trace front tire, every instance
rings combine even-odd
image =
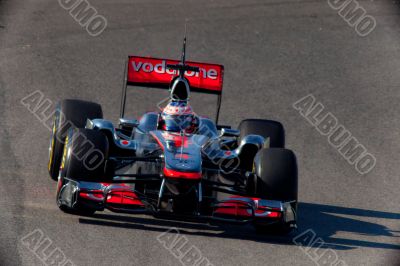
[[[106,160],[108,159],[109,143],[105,134],[100,131],[88,129],[74,129],[68,134],[66,151],[64,151],[63,160],[61,167],[63,173],[62,175],[77,181],[83,181],[94,182],[106,180]]]
[[[92,215],[96,210],[95,208],[88,206],[81,202],[78,193],[79,182],[82,181],[94,182],[107,181],[108,176],[106,173],[106,161],[108,157],[108,140],[103,132],[87,129],[70,129],[68,136],[66,137],[61,166],[61,171],[57,187],[57,206],[63,211],[69,213],[83,215]]]
[[[285,201],[297,201],[298,193],[298,177],[297,162],[295,154],[291,150],[279,148],[271,148],[267,149],[261,149],[256,155],[254,162],[254,170],[257,177],[257,195],[262,198],[269,197],[267,199]]]
[[[283,202],[290,202],[290,206],[294,213],[295,220],[296,220],[298,195],[298,173],[296,156],[291,150],[280,148],[270,148],[268,149],[261,149],[257,154],[254,161],[254,172],[257,176],[256,183],[256,196],[262,199],[275,200]],[[262,232],[282,234],[289,234],[293,229],[296,221],[287,222],[282,220],[281,222],[271,225],[265,225],[255,222],[254,225],[258,232]]]

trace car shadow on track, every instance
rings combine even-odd
[[[342,207],[310,203],[299,203],[299,229],[290,235],[286,236],[258,234],[250,225],[211,225],[199,223],[185,222],[174,220],[167,220],[155,219],[150,216],[121,215],[107,212],[101,213],[97,213],[90,217],[80,217],[78,222],[86,224],[117,227],[131,229],[152,231],[162,233],[173,227],[178,229],[181,234],[244,240],[275,244],[288,245],[314,246],[316,244],[311,241],[307,243],[300,241],[294,241],[303,235],[311,232],[315,239],[319,238],[323,240],[317,244],[319,248],[343,250],[352,249],[359,247],[364,247],[390,249],[400,249],[400,245],[370,241],[358,239],[359,240],[332,237],[338,232],[347,232],[357,236],[377,236],[392,237],[400,240],[400,233],[391,231],[386,227],[380,224],[362,221],[356,217],[352,218],[342,216],[352,216],[365,217],[377,219],[391,219],[400,220],[400,214],[385,212]]]
[[[324,241],[324,245],[334,249],[351,249],[359,247],[364,247],[390,249],[400,249],[400,245],[379,242],[368,240],[361,240],[367,238],[386,237],[393,240],[389,242],[400,242],[400,232],[392,231],[384,225],[380,224],[385,219],[400,220],[400,214],[387,212],[361,209],[311,203],[302,203],[298,205],[300,215],[298,224],[300,233],[310,229],[314,231],[317,237],[321,237]],[[350,233],[353,237],[352,239],[333,237],[338,232]],[[379,220],[379,223],[362,221],[368,218],[375,221]]]

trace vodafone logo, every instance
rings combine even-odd
[[[180,74],[178,70],[167,69],[166,66],[166,60],[162,60],[162,62],[154,65],[150,62],[144,62],[140,61],[134,62],[136,61],[131,61],[131,63],[133,71],[137,72],[141,72],[142,71],[146,73],[150,73],[154,72],[160,74],[164,74],[175,75]],[[208,69],[203,68],[199,67],[199,72],[190,71],[186,71],[185,76],[190,77],[200,77],[206,79],[216,80],[218,77],[218,72],[217,70],[212,68]]]
[[[179,61],[170,59],[134,56],[129,56],[128,60],[127,77],[127,84],[134,86],[136,85],[141,86],[156,86],[166,89],[170,87],[172,78],[179,74],[179,70],[173,69],[167,69],[167,64],[179,64]],[[199,71],[198,72],[190,71],[185,71],[185,76],[189,83],[191,88],[195,89],[200,92],[206,92],[216,94],[221,94],[222,90],[223,82],[224,67],[222,65],[197,62],[187,62],[188,66],[198,67]]]

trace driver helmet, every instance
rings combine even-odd
[[[163,130],[174,132],[178,132],[193,133],[197,123],[197,120],[193,111],[188,101],[171,101],[163,110],[160,117],[159,127]]]

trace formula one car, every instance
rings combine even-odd
[[[88,215],[106,209],[116,212],[148,214],[164,219],[192,220],[202,222],[252,223],[259,231],[289,232],[296,227],[298,182],[296,157],[292,151],[284,148],[285,137],[283,125],[276,121],[256,119],[243,120],[237,130],[218,124],[223,82],[223,65],[192,62],[186,62],[185,57],[186,38],[185,37],[181,61],[145,57],[129,56],[126,65],[119,123],[118,128],[103,118],[101,106],[95,103],[79,100],[63,100],[56,107],[49,151],[48,169],[52,179],[58,180],[56,202],[60,209],[69,213]],[[129,86],[140,86],[150,88],[170,89],[170,95],[166,105],[158,111],[145,113],[139,120],[125,118],[126,93]],[[197,115],[192,110],[189,99],[191,91],[218,95],[218,102],[215,122],[208,118]]]

